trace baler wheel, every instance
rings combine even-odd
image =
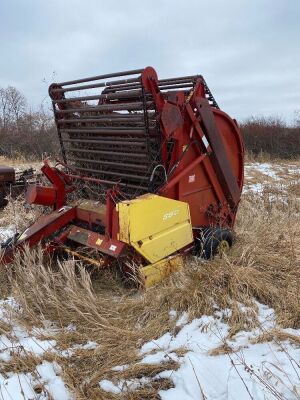
[[[8,204],[8,200],[5,198],[6,194],[5,196],[5,191],[1,186],[0,188],[0,208],[4,207]]]
[[[4,208],[8,203],[8,200],[4,198],[0,197],[0,208]]]
[[[197,239],[198,243],[196,245],[196,252],[197,256],[203,257],[205,259],[210,259],[214,257],[214,256],[218,254],[222,255],[223,253],[227,253],[232,245],[234,240],[233,233],[229,229],[219,228],[205,228],[201,230],[199,235]]]

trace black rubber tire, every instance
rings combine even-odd
[[[17,234],[13,234],[15,235],[11,237],[6,240],[5,242],[1,243],[0,244],[0,248],[5,249],[11,247],[15,244],[18,239],[20,235],[19,233],[15,233]]]
[[[232,231],[228,229],[220,228],[204,228],[199,230],[199,234],[196,240],[196,255],[205,259],[210,259],[219,253],[219,246],[223,241],[227,242],[229,248],[233,245],[234,237]]]
[[[4,197],[6,197],[6,194],[4,188],[0,186],[0,208],[3,208],[8,204],[8,200]]]
[[[6,207],[7,203],[8,205],[8,200],[4,198],[0,198],[0,209]]]

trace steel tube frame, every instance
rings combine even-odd
[[[85,85],[63,88],[52,89],[50,93],[57,93],[74,91],[81,90],[97,88],[102,87],[110,87],[116,85],[132,83],[135,83],[140,81],[140,77],[136,77],[138,78],[133,78],[121,80],[102,82],[103,83]]]
[[[88,159],[71,157],[69,160],[70,161],[88,162],[102,165],[107,165],[118,168],[124,168],[122,167],[129,168],[133,168],[141,170],[147,170],[148,168],[148,166],[144,164],[135,164],[123,163],[119,163],[111,161],[107,161],[101,160],[101,164],[100,163],[98,160]]]
[[[139,98],[143,91],[139,90],[133,90],[125,93],[123,92],[112,93],[95,95],[88,96],[74,97],[55,100],[55,103],[59,104],[73,102],[91,100],[98,100],[102,99],[113,100],[128,98]]]
[[[145,140],[137,141],[137,138],[134,139],[134,141],[128,141],[128,139],[127,138],[123,140],[112,140],[103,140],[99,139],[101,140],[92,140],[86,139],[88,140],[80,139],[62,139],[64,143],[76,143],[91,144],[108,145],[112,145],[133,146],[137,146],[141,147],[146,146]]]
[[[61,133],[79,133],[100,134],[110,134],[114,135],[133,134],[131,135],[138,134],[143,134],[145,133],[145,129],[138,128],[136,127],[132,127],[132,129],[128,129],[128,127],[121,129],[121,127],[105,127],[101,128],[95,128],[97,129],[89,128],[82,128],[84,129],[78,128],[67,128],[61,129]]]
[[[88,181],[100,184],[106,184],[114,186],[118,186],[131,188],[136,189],[142,189],[146,190],[149,189],[145,186],[140,185],[128,184],[120,182],[109,181],[91,177],[85,177],[80,175],[68,174],[68,177],[72,178],[70,179],[75,179],[83,181]]]
[[[93,118],[86,118],[68,119],[62,118],[64,119],[58,119],[57,122],[58,124],[71,123],[84,123],[115,122],[137,122],[142,121],[144,120],[143,115],[139,116],[132,116],[128,114],[123,115],[119,114],[120,115],[100,116],[98,117],[100,118],[91,117]]]
[[[114,172],[112,171],[104,171],[96,169],[91,168],[79,167],[77,165],[76,170],[83,170],[89,172],[97,173],[100,174],[104,174],[122,178],[127,178],[140,181],[148,181],[148,177],[131,174]]]
[[[124,71],[114,73],[101,75],[89,77],[87,78],[74,80],[58,83],[58,85],[63,86],[71,85],[73,84],[84,83],[89,81],[93,81],[103,79],[111,78],[121,76],[131,75],[140,74],[142,73],[144,69],[138,69],[134,70]]]
[[[143,103],[141,102],[134,102],[132,103],[122,103],[110,104],[100,105],[93,107],[92,106],[86,107],[67,109],[59,110],[55,110],[55,113],[62,113],[62,114],[79,112],[88,112],[109,111],[122,111],[120,110],[129,111],[138,111],[143,109]],[[152,106],[153,109],[155,103],[151,102],[146,102],[146,103],[148,107]],[[54,104],[55,106],[55,102],[53,102]]]
[[[139,153],[131,153],[125,152],[125,153],[109,151],[94,150],[78,148],[79,149],[73,148],[71,148],[67,150],[69,151],[76,152],[81,152],[99,154],[117,156],[121,156],[141,158],[147,158],[147,154]]]

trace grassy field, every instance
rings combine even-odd
[[[42,256],[39,250],[18,258],[12,268],[2,268],[0,287],[1,294],[0,313],[0,399],[104,399],[215,399],[219,398],[242,399],[300,399],[300,194],[299,190],[300,162],[281,162],[273,163],[248,162],[246,166],[245,185],[236,225],[236,242],[228,255],[224,255],[208,262],[191,257],[187,258],[184,271],[173,275],[170,279],[144,293],[131,291],[122,287],[115,271],[89,272],[71,260],[51,266]],[[0,215],[2,235],[5,229],[24,228],[35,216],[35,211],[26,211],[20,200],[10,204]]]

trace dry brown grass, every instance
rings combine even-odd
[[[2,361],[0,366],[0,370],[1,374],[6,375],[9,373],[25,373],[34,371],[37,365],[39,365],[45,357],[42,358],[30,353],[20,355],[18,352],[17,352],[12,355],[12,358],[8,361]]]
[[[27,252],[16,260],[12,274],[8,274],[13,296],[22,307],[22,313],[15,316],[26,327],[42,326],[45,318],[55,322],[62,330],[55,336],[58,350],[64,350],[76,343],[84,343],[91,340],[100,345],[94,350],[77,350],[68,358],[60,356],[59,351],[56,357],[63,370],[63,380],[79,399],[157,399],[158,390],[170,387],[170,381],[165,379],[155,381],[120,397],[103,391],[97,383],[103,379],[117,380],[153,376],[165,369],[177,369],[177,363],[166,357],[165,363],[158,365],[140,365],[141,356],[137,351],[144,343],[159,337],[167,331],[176,334],[175,321],[168,316],[171,308],[179,312],[187,311],[190,319],[214,313],[216,306],[220,309],[229,308],[233,311],[227,321],[230,327],[230,337],[242,329],[250,329],[258,325],[255,299],[275,309],[280,327],[300,328],[300,276],[299,253],[300,244],[299,203],[290,196],[288,203],[281,202],[280,198],[270,201],[267,193],[262,197],[250,194],[245,195],[241,203],[236,226],[237,240],[229,255],[209,262],[188,258],[184,272],[176,274],[166,281],[144,293],[125,290],[115,275],[107,271],[90,277],[89,271],[71,261],[46,263],[39,251]],[[282,339],[277,330],[259,340]],[[129,364],[125,371],[112,371],[113,366]],[[223,347],[216,349],[216,355],[231,350]],[[64,330],[70,324],[77,326],[75,331]],[[246,305],[247,309],[242,310],[238,303]],[[186,351],[181,348],[181,356]]]
[[[19,156],[14,158],[2,156],[0,156],[0,165],[5,165],[13,167],[17,169],[22,169],[20,170],[26,169],[32,167],[38,169],[39,169],[42,159],[41,160],[41,161],[28,161],[24,156],[20,154]]]
[[[300,185],[299,180],[297,181],[292,182],[288,185],[287,189],[289,193],[300,198]]]
[[[25,204],[23,195],[22,195],[15,199],[10,199],[9,203],[4,209],[0,210],[0,226],[13,226],[16,232],[21,232],[27,228],[31,223],[33,223],[42,212],[43,211],[41,207],[33,207]]]
[[[287,341],[291,342],[300,347],[300,337],[295,334],[292,334],[288,332],[280,330],[281,329],[271,329],[273,330],[263,332],[263,333],[256,338],[252,340],[252,343],[260,343],[275,340],[277,343]]]

